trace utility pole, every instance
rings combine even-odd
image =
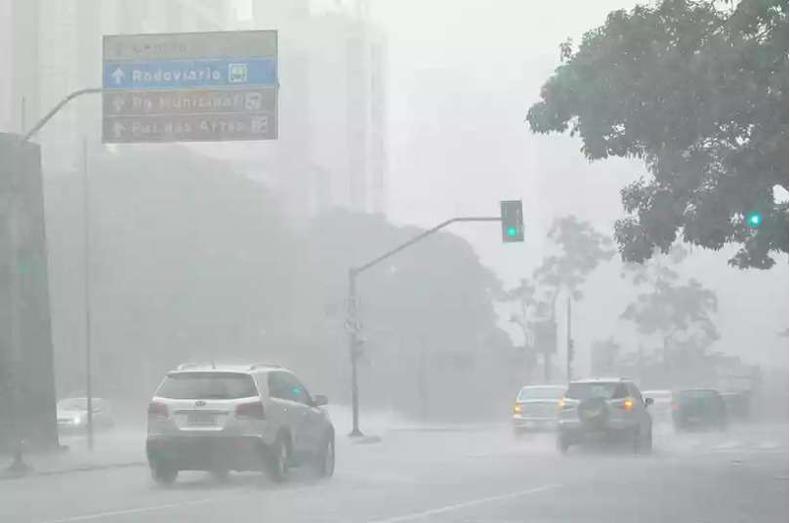
[[[83,208],[84,250],[83,254],[84,268],[84,309],[85,331],[85,354],[87,425],[87,445],[89,450],[93,450],[94,437],[93,424],[93,415],[91,345],[92,338],[91,313],[91,290],[90,281],[91,277],[90,262],[91,245],[89,183],[87,138],[83,137],[83,163],[82,167],[83,175]]]
[[[351,383],[352,405],[352,430],[349,436],[356,437],[363,435],[359,428],[359,403],[358,378],[357,374],[359,353],[360,353],[359,332],[359,325],[357,313],[356,281],[357,271],[355,268],[350,268],[348,275],[348,308],[347,312],[348,316],[346,326],[349,336],[349,354],[351,365]]]
[[[567,300],[566,319],[566,345],[567,349],[566,366],[566,374],[568,383],[572,380],[572,365],[574,357],[574,343],[572,338],[571,315],[571,309],[572,297],[569,293]]]

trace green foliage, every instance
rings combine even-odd
[[[634,302],[628,305],[620,317],[635,324],[639,333],[649,336],[656,335],[660,336],[666,349],[671,347],[683,350],[703,350],[718,339],[719,335],[712,316],[717,311],[717,299],[714,292],[704,287],[694,279],[681,283],[678,273],[669,266],[679,263],[686,254],[682,249],[674,247],[667,256],[658,256],[648,263],[643,265],[637,264],[626,266],[624,273],[630,276],[634,285],[641,289]]]
[[[530,108],[527,118],[534,133],[566,132],[582,137],[582,152],[591,161],[611,156],[643,158],[650,176],[623,188],[621,194],[626,216],[615,224],[615,237],[624,261],[643,262],[657,250],[666,252],[680,235],[685,242],[716,250],[731,242],[742,247],[729,263],[741,267],[767,268],[775,264],[771,253],[788,251],[788,205],[773,203],[773,186],[788,188],[788,33],[786,0],[741,0],[733,10],[718,9],[713,1],[664,0],[653,6],[638,6],[629,12],[622,10],[610,13],[604,25],[586,33],[575,55],[569,52],[567,41],[561,48],[563,62],[542,88],[541,101]],[[745,214],[756,209],[764,215],[764,226],[751,230],[744,222]]]
[[[609,259],[614,253],[611,248],[611,240],[598,232],[588,223],[580,220],[573,216],[566,216],[556,219],[548,233],[549,239],[560,248],[560,252],[555,255],[546,256],[541,264],[535,272],[534,279],[539,285],[555,294],[561,289],[565,289],[578,299],[582,296],[580,287],[589,275],[600,263]]]

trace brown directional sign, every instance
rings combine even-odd
[[[142,143],[155,142],[261,140],[277,138],[278,117],[277,42],[277,31],[240,31],[226,32],[104,36],[103,85],[103,142],[108,143]]]
[[[253,114],[241,113],[177,114],[125,116],[118,118],[105,118],[103,132],[106,142],[115,143],[185,142],[192,141],[223,141],[269,139],[276,138],[276,116],[257,112]]]

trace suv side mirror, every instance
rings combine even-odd
[[[648,406],[652,405],[654,402],[653,398],[647,397],[649,398],[645,398],[645,405]]]
[[[328,404],[328,400],[327,396],[321,394],[317,394],[313,396],[313,405],[316,407],[323,406]]]

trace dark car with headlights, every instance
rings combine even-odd
[[[558,406],[557,444],[560,451],[565,453],[571,445],[581,444],[594,441],[601,442],[624,442],[637,453],[652,451],[652,420],[647,410],[652,401],[650,398],[644,399],[638,387],[631,381],[621,378],[607,379],[577,380],[570,383]]]

